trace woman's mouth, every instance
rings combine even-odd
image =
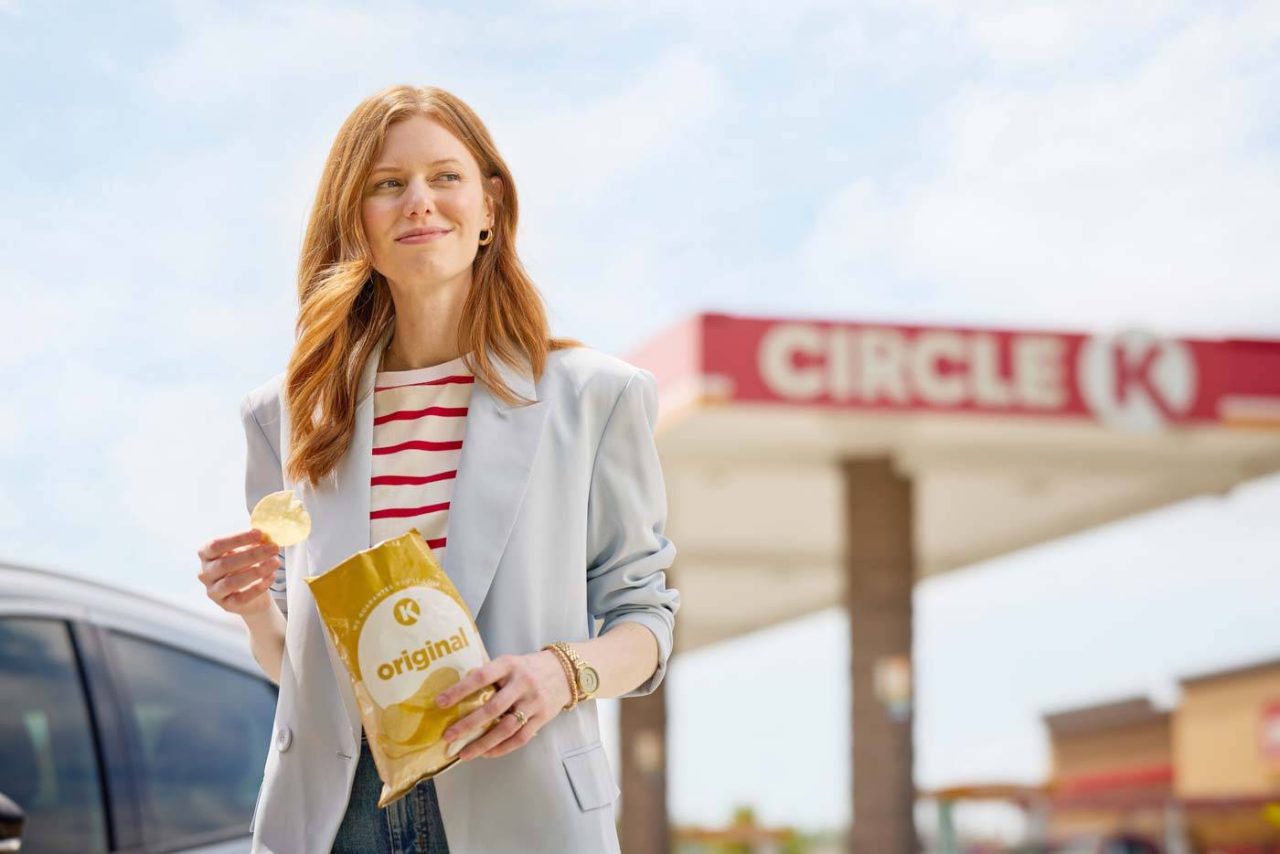
[[[397,242],[404,244],[414,244],[431,242],[443,237],[450,233],[450,231],[433,230],[426,233],[416,234],[399,238],[397,238]]]

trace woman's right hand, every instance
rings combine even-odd
[[[246,617],[258,614],[273,606],[268,590],[280,565],[279,548],[256,528],[209,541],[197,551],[202,564],[198,577],[205,586],[208,597],[226,611]]]

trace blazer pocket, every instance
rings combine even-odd
[[[587,811],[611,805],[620,792],[612,773],[602,742],[597,741],[585,746],[574,749],[562,754],[562,762],[581,811]]]

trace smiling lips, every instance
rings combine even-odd
[[[449,229],[437,228],[420,228],[418,229],[412,229],[396,239],[398,243],[423,243],[435,240],[449,233]]]

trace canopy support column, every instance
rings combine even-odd
[[[912,482],[895,471],[889,457],[844,460],[842,464],[846,518],[845,557],[845,602],[849,618],[851,650],[853,824],[849,838],[850,850],[856,854],[914,854],[919,850],[914,821],[913,743],[910,674],[912,647],[912,591],[914,578]]]
[[[638,854],[667,854],[671,849],[667,808],[665,678],[654,692],[646,696],[627,698],[619,702],[619,729],[622,781],[620,844],[623,851]]]

